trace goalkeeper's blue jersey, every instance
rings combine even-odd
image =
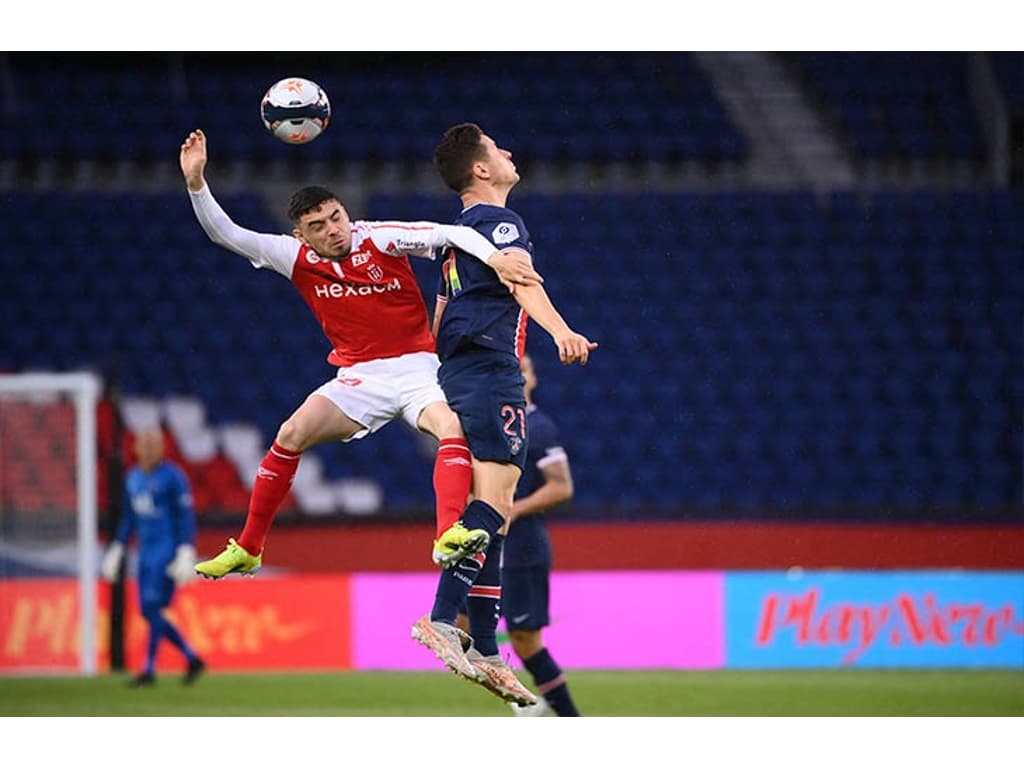
[[[437,335],[437,354],[442,363],[465,348],[479,347],[510,353],[521,359],[525,346],[528,317],[492,269],[475,257],[458,249],[450,248],[442,254],[441,267],[442,273],[437,296],[445,305]],[[533,247],[522,217],[505,207],[479,203],[464,209],[453,223],[473,228],[494,244],[496,250],[520,250],[533,257]]]
[[[123,512],[115,539],[125,545],[134,532],[138,533],[139,559],[145,562],[169,561],[173,558],[176,547],[181,544],[193,544],[195,535],[195,521],[188,478],[175,463],[164,460],[148,472],[136,465],[126,476]]]

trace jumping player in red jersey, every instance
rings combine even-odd
[[[212,195],[204,176],[207,159],[206,136],[197,129],[186,138],[180,149],[180,163],[196,217],[212,241],[247,258],[255,268],[269,268],[290,279],[312,311],[333,347],[327,361],[339,367],[337,376],[316,389],[282,425],[257,472],[244,529],[218,556],[196,564],[196,573],[215,580],[230,573],[253,574],[261,565],[264,545],[272,520],[290,487],[303,451],[322,442],[360,439],[399,418],[441,441],[433,475],[439,519],[463,508],[473,480],[468,451],[457,416],[451,411],[437,382],[438,363],[425,305],[407,255],[431,258],[435,247],[457,247],[486,263],[508,287],[540,284],[541,278],[522,255],[502,252],[471,228],[423,222],[352,222],[335,194],[321,187],[305,187],[292,196],[288,213],[295,226],[292,235],[261,234],[240,227],[229,218]]]

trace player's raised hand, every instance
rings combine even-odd
[[[491,255],[488,263],[495,271],[502,283],[508,287],[514,294],[516,285],[538,285],[543,283],[543,277],[534,269],[528,256],[521,251],[499,251]]]
[[[199,191],[205,185],[204,172],[207,159],[206,137],[201,130],[197,129],[189,134],[181,146],[179,159],[182,171],[188,187],[191,191]]]
[[[583,335],[570,330],[566,333],[558,336],[555,339],[561,362],[566,365],[578,362],[582,365],[586,365],[589,358],[589,354],[599,346],[597,342],[592,342]]]

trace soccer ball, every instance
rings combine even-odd
[[[267,130],[279,140],[292,144],[305,144],[317,138],[328,126],[331,111],[327,95],[321,87],[310,80],[299,77],[290,77],[278,81],[267,90],[261,102],[261,116]]]

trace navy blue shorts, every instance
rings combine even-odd
[[[442,364],[438,373],[438,380],[453,411],[458,415],[472,455],[479,460],[514,464],[521,470],[525,469],[528,437],[524,388],[525,381],[520,370],[518,360],[512,355],[484,349],[473,349],[459,354]]]
[[[549,568],[544,565],[520,568],[503,568],[502,572],[501,613],[504,617],[507,630],[537,630],[550,624],[549,611]]]

